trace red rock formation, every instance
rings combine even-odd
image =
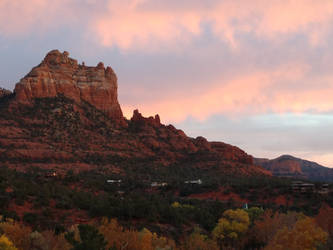
[[[84,166],[90,168],[95,168],[96,164],[119,171],[128,167],[142,168],[163,166],[182,167],[211,171],[212,175],[219,174],[267,175],[269,172],[253,165],[253,158],[239,148],[220,142],[209,142],[204,137],[190,138],[181,130],[177,129],[173,126],[161,124],[159,116],[145,118],[137,109],[133,113],[133,117],[128,121],[124,119],[117,98],[117,77],[110,67],[105,68],[102,62],[95,67],[88,67],[84,65],[79,65],[76,60],[69,58],[67,52],[61,53],[55,50],[48,53],[42,63],[30,71],[15,87],[15,98],[2,98],[0,122],[0,162],[7,162],[10,167],[23,166],[39,166],[47,169],[56,166],[64,170],[74,166],[80,169]],[[49,99],[36,99],[45,97]],[[4,91],[4,95],[10,94]],[[9,111],[7,108],[9,102]]]
[[[141,125],[146,125],[144,124],[150,125],[156,127],[157,127],[161,126],[160,119],[159,115],[158,114],[153,117],[151,116],[147,118],[143,117],[141,113],[137,110],[137,109],[133,111],[133,115],[131,119],[131,121]]]
[[[88,67],[83,65],[79,65],[76,60],[68,57],[68,52],[61,53],[57,50],[53,50],[47,54],[41,64],[31,70],[16,86],[14,91],[16,95],[16,102],[23,104],[29,104],[33,102],[35,98],[54,97],[60,94],[74,100],[78,103],[85,101],[102,111],[108,116],[113,119],[123,119],[123,115],[117,97],[117,78],[112,68],[108,67],[105,70],[103,63],[99,63],[96,67]]]

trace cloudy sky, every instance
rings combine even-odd
[[[223,141],[240,147],[254,156],[274,158],[282,154],[289,154],[315,161],[333,168],[333,0],[327,0],[161,0],[0,0],[0,86],[10,89],[34,66],[38,64],[49,50],[55,49],[70,51],[70,56],[91,65],[96,65],[100,60],[114,68],[119,78],[119,99],[125,115],[129,117],[136,107],[146,116],[159,113],[164,123],[172,123],[192,137],[202,135],[211,140]]]

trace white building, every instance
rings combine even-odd
[[[185,181],[185,184],[197,184],[201,185],[202,183],[201,179],[199,179],[197,180]]]
[[[120,183],[123,181],[119,179],[120,180],[114,180],[110,179],[112,180],[107,180],[107,183]]]

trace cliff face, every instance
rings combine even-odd
[[[18,103],[25,104],[32,104],[35,98],[54,97],[61,94],[79,103],[85,101],[91,104],[111,118],[116,120],[123,119],[123,115],[117,97],[117,78],[113,70],[109,67],[105,68],[102,62],[95,67],[89,67],[78,64],[76,60],[68,57],[68,52],[61,53],[57,50],[53,50],[47,54],[41,64],[31,70],[16,86],[14,91],[16,95],[15,99]]]
[[[56,168],[60,171],[65,171],[69,168],[81,169],[104,168],[118,173],[130,171],[150,173],[162,168],[171,167],[184,174],[187,179],[188,172],[179,169],[186,169],[194,173],[200,172],[196,178],[201,178],[203,174],[209,176],[224,174],[245,175],[271,175],[268,171],[254,165],[252,157],[237,147],[220,142],[208,142],[204,137],[190,138],[182,131],[171,125],[162,125],[159,116],[144,118],[138,110],[134,111],[132,119],[127,121],[123,116],[117,97],[117,77],[110,67],[105,68],[101,62],[97,67],[88,67],[84,65],[79,65],[76,60],[69,58],[68,53],[55,50],[47,54],[41,64],[36,67],[16,85],[14,94],[6,93],[0,99],[0,162],[14,168],[26,168],[30,166],[38,166],[44,168]]]

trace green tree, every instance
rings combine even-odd
[[[255,220],[256,221],[264,212],[265,211],[261,208],[256,207],[252,207],[246,210],[246,212],[248,213],[250,220],[252,226]]]

